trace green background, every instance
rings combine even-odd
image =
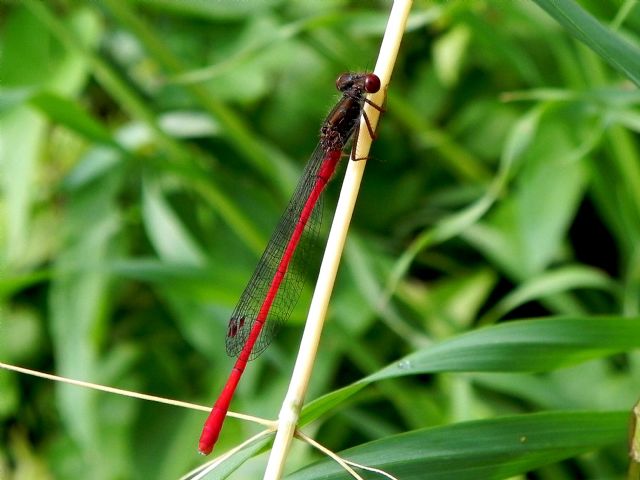
[[[387,107],[368,164],[302,418],[305,432],[332,450],[402,478],[530,478],[534,479],[625,478],[628,465],[627,422],[640,388],[640,186],[640,7],[635,0],[416,0],[388,92]],[[391,5],[385,1],[255,0],[94,0],[0,1],[0,360],[77,379],[210,405],[232,368],[223,344],[227,320],[318,138],[319,125],[337,97],[333,82],[340,72],[372,69]],[[82,389],[0,370],[0,478],[175,479],[202,462],[195,447],[205,413]],[[274,419],[286,389],[321,253],[319,248],[300,301],[278,339],[246,372],[231,409]],[[335,462],[297,441],[286,465],[291,479],[349,478]],[[262,478],[268,441],[243,450],[210,477]],[[228,450],[259,430],[254,424],[229,419],[215,452]],[[343,166],[324,196],[324,237],[335,205]]]

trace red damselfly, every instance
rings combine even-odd
[[[370,135],[374,136],[369,119],[362,113],[365,102],[382,112],[380,107],[365,98],[367,94],[378,92],[380,88],[380,79],[373,73],[344,73],[337,78],[336,86],[343,95],[322,124],[319,143],[311,156],[299,181],[294,193],[230,319],[227,332],[226,345],[227,353],[237,359],[229,378],[206,420],[199,442],[199,451],[204,454],[210,453],[219,435],[233,395],[248,361],[254,359],[267,347],[282,324],[287,320],[301,293],[304,274],[303,266],[307,260],[300,241],[303,235],[313,238],[318,234],[321,209],[318,204],[321,194],[333,175],[348,141],[357,129],[362,114]],[[357,133],[353,143],[353,152],[357,141]]]

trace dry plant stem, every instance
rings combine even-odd
[[[634,406],[631,412],[631,418],[629,436],[629,453],[630,461],[627,476],[627,480],[640,480],[640,423],[638,420],[640,417],[640,400]]]
[[[317,442],[313,439],[302,432],[296,429],[295,436],[308,443],[312,446],[331,458],[335,461],[353,477],[357,480],[363,480],[363,478],[354,471],[347,463],[347,462],[334,452]]]
[[[355,462],[344,459],[345,463],[353,467],[368,471],[374,473],[376,473],[391,480],[400,480],[394,476],[383,470],[372,467],[359,464]]]
[[[210,461],[200,466],[181,477],[179,480],[200,480],[226,460],[231,457],[236,453],[242,450],[252,443],[262,438],[271,434],[276,429],[275,427],[263,431],[253,436],[230,450]]]
[[[312,446],[333,459],[353,476],[358,479],[362,478],[349,467],[358,468],[378,474],[392,480],[398,480],[396,477],[380,469],[375,468],[359,464],[343,458],[338,455],[299,430],[296,430],[295,436],[308,443]]]
[[[0,362],[0,368],[28,375],[77,386],[119,395],[176,406],[184,408],[209,412],[211,407],[145,394],[116,388],[98,384],[76,380],[37,371]],[[268,427],[273,430],[275,422],[261,418],[229,411],[228,415],[232,417],[254,422]]]
[[[270,480],[279,479],[282,475],[285,462],[303,403],[316,354],[324,321],[357,195],[367,161],[350,161],[348,165],[321,267],[300,346],[291,381],[278,418],[278,428],[265,473],[264,479]],[[379,105],[383,104],[386,92],[412,3],[412,0],[396,0],[393,5],[374,72],[381,80],[382,89],[377,93],[369,96],[369,100]],[[363,159],[368,157],[372,140],[365,122],[361,119],[357,148],[355,158]],[[366,104],[365,112],[374,130],[378,122],[380,112]]]

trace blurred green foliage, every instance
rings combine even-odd
[[[623,478],[627,467],[626,418],[640,392],[640,213],[640,54],[640,7],[635,0],[534,0],[416,0],[388,94],[387,109],[372,151],[326,327],[303,418],[307,432],[335,451],[355,446],[349,456],[403,478]],[[212,402],[232,366],[223,349],[227,319],[318,137],[319,124],[337,96],[332,84],[340,71],[372,69],[391,3],[383,1],[185,0],[22,0],[0,2],[0,360],[79,379],[206,404]],[[79,478],[177,478],[197,464],[196,443],[204,414],[71,387],[0,371],[0,477],[14,479]],[[273,418],[284,395],[316,272],[311,271],[307,288],[286,328],[267,352],[249,366],[232,409]],[[321,460],[292,478],[348,478],[335,464],[299,443],[290,457],[289,472]],[[225,465],[234,478],[261,478],[265,455],[245,461],[237,456]],[[229,419],[217,448],[222,452],[249,436],[255,426]],[[340,181],[336,180],[325,194],[325,227],[332,211]]]

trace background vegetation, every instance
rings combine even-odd
[[[485,0],[416,1],[389,92],[388,105],[368,167],[308,398],[315,401],[304,411],[305,431],[333,450],[356,447],[350,456],[405,478],[624,478],[627,467],[626,423],[640,390],[640,248],[640,93],[640,7],[635,0]],[[123,1],[18,0],[0,3],[0,313],[0,360],[71,377],[210,405],[232,366],[223,349],[226,321],[317,139],[319,123],[334,101],[333,81],[339,72],[373,67],[390,4],[384,1],[184,0]],[[203,414],[56,384],[0,370],[0,478],[176,478],[203,460],[195,452]],[[273,346],[249,367],[232,409],[273,418],[284,394],[310,296],[315,270],[292,318]],[[221,452],[247,438],[255,426],[229,419],[217,449]],[[291,478],[346,478],[333,463],[325,461]],[[292,472],[323,457],[298,443],[287,467]],[[265,454],[244,462],[233,478],[261,478]],[[329,222],[340,182],[337,178],[325,196],[325,227]]]

